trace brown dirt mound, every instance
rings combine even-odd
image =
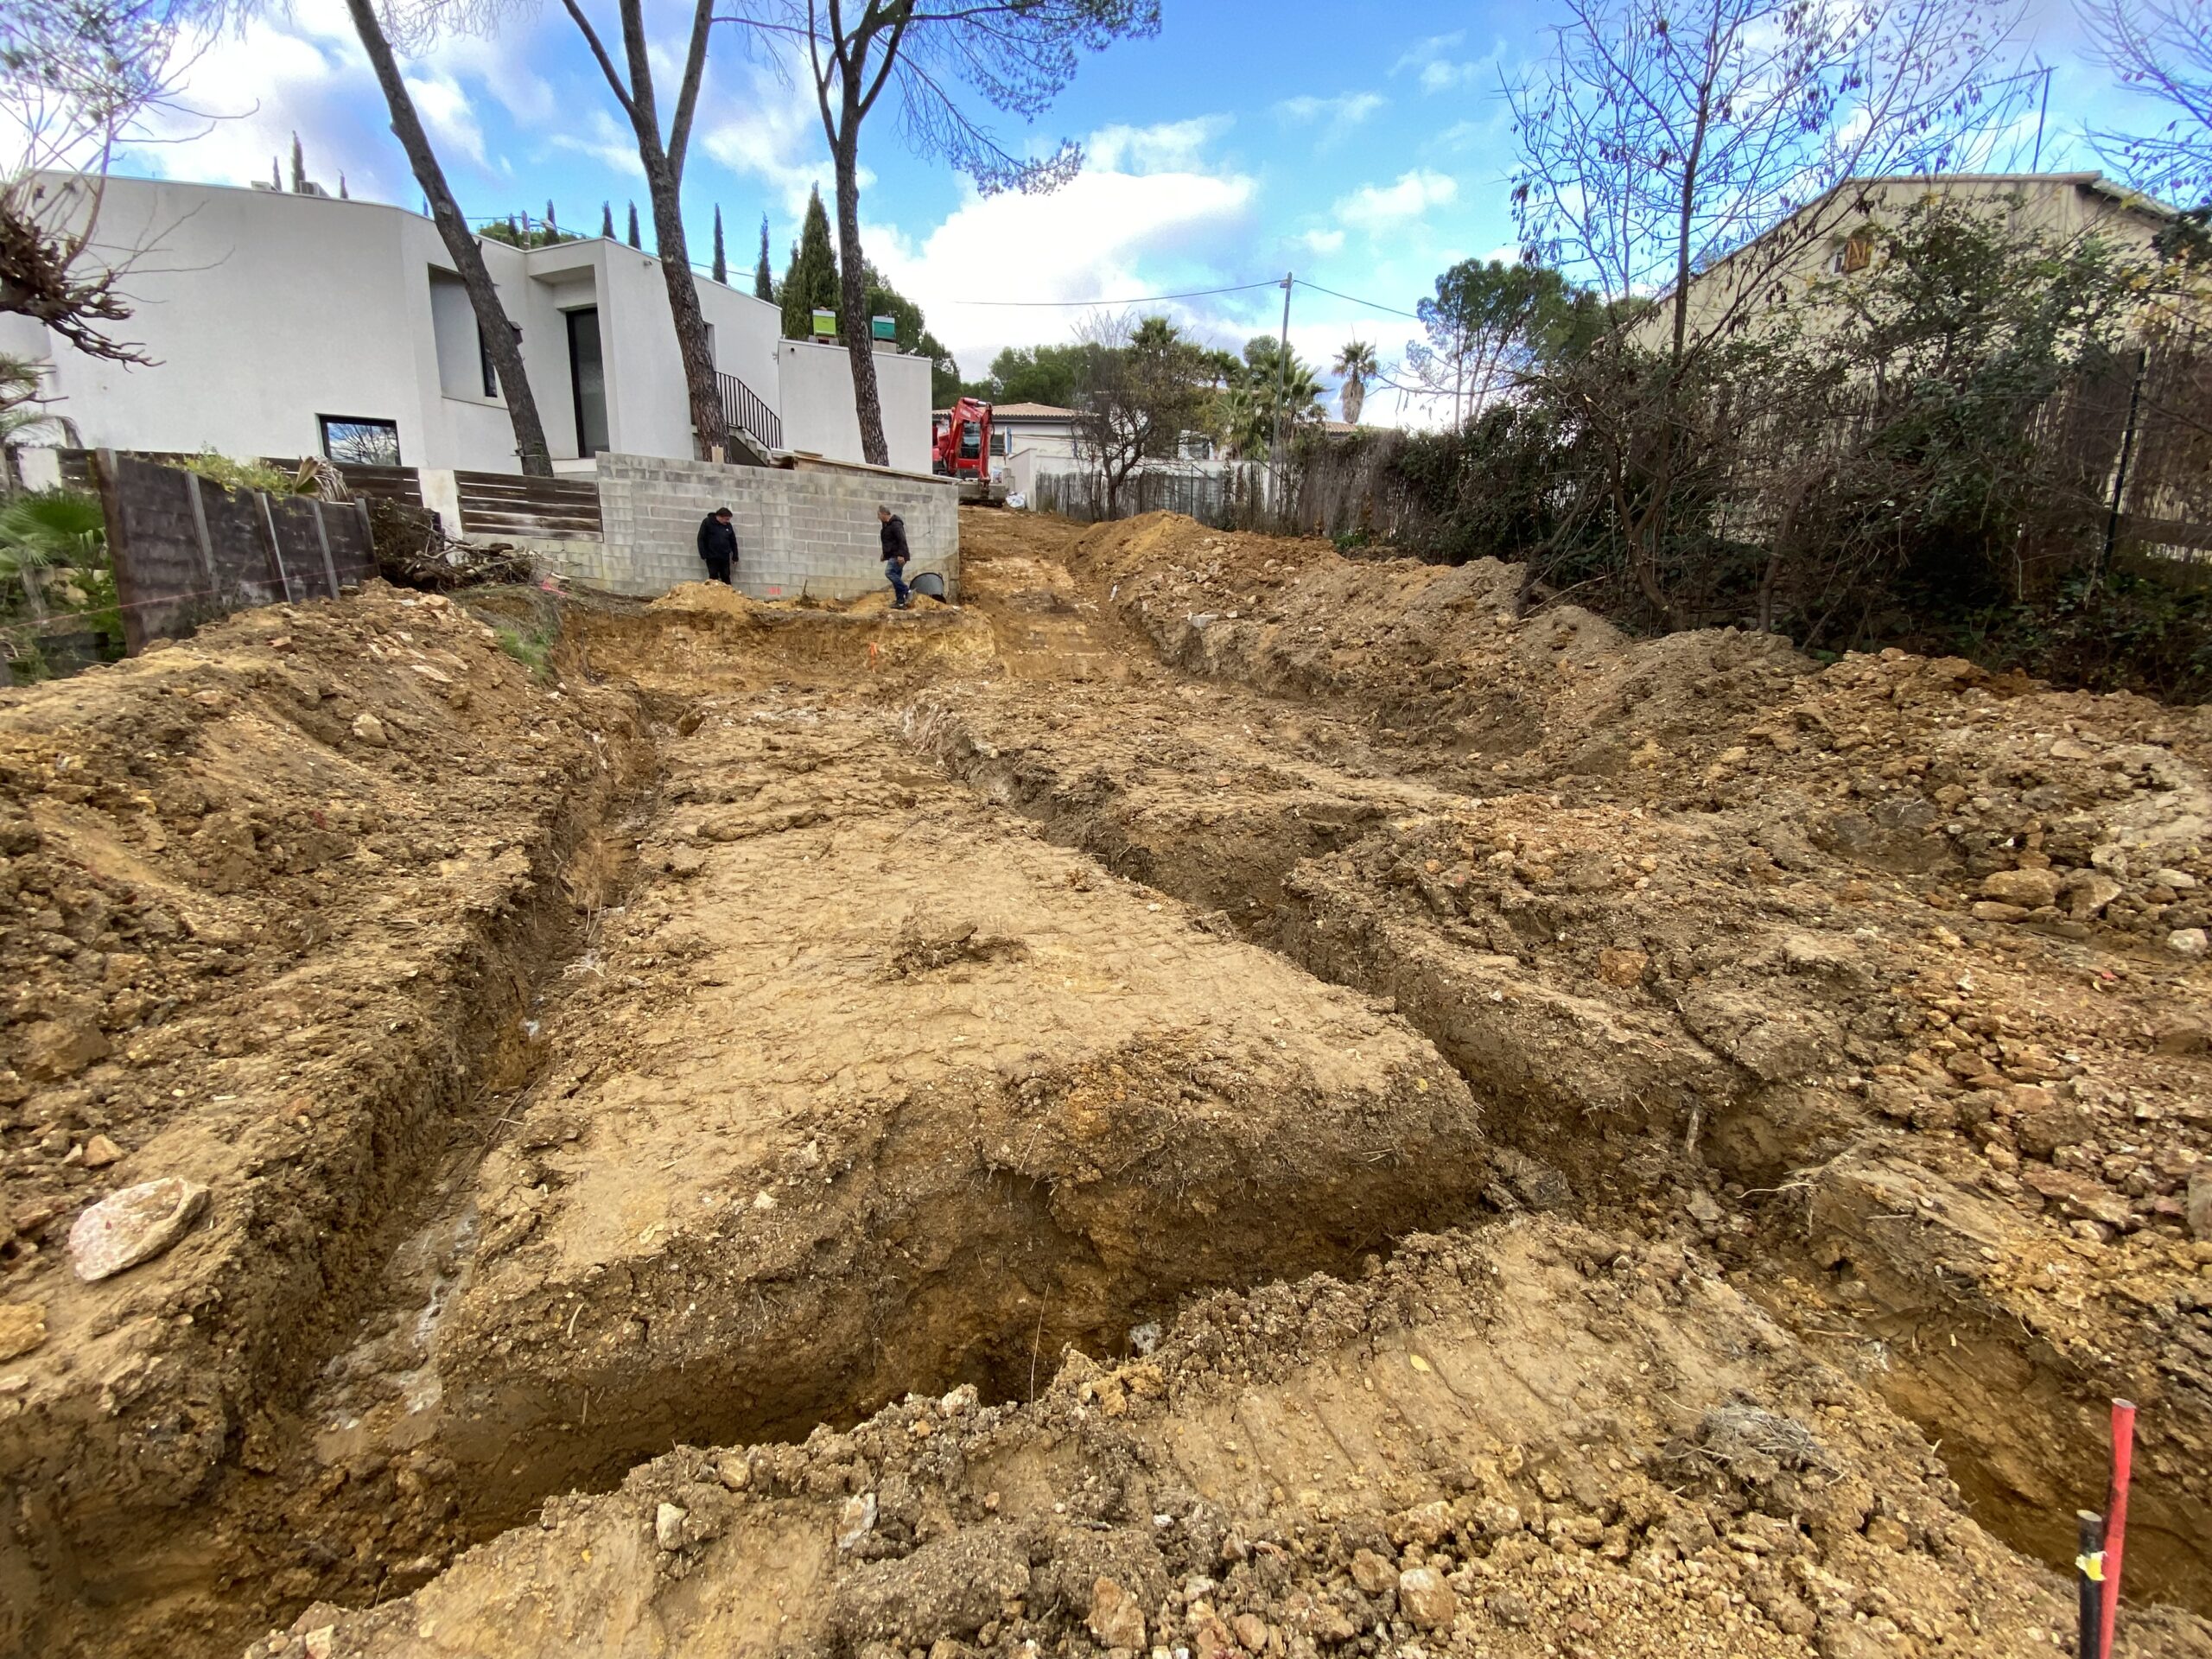
[[[1972,670],[1887,653],[1781,680],[1782,708],[1747,721],[1720,703],[1715,732],[1628,742],[1564,704],[1546,713],[1503,772],[1393,764],[1389,733],[1348,728],[1337,711],[1373,693],[1363,653],[1346,652],[1348,680],[1297,703],[1174,684],[1100,703],[1042,706],[1012,686],[925,693],[908,719],[912,737],[952,770],[1122,871],[1200,904],[1323,976],[1392,1000],[1493,1103],[1491,1131],[1566,1173],[1586,1204],[1611,1194],[1663,1212],[1688,1201],[1716,1249],[1806,1325],[1865,1334],[1840,1350],[1946,1440],[1986,1517],[2054,1560],[2069,1554],[2065,1470],[2094,1465],[2108,1396],[2152,1399],[2166,1468],[2138,1532],[2137,1571],[2170,1594],[2198,1594],[2212,1495],[2193,1471],[2212,1437],[2212,1377],[2202,1364],[2212,1239],[2193,1239],[2190,1205],[2212,1139],[2202,969],[2164,941],[2204,922],[2203,777],[2192,756],[2202,711],[1996,688]],[[1448,575],[1423,566],[1350,564],[1325,544],[1267,543],[1164,518],[1086,533],[1077,564],[1143,627],[1146,594],[1249,594],[1271,580],[1281,606],[1207,664],[1220,679],[1282,687],[1277,647],[1313,614],[1357,640],[1386,633],[1406,612],[1435,615]],[[1669,653],[1603,638],[1566,678],[1624,683]],[[1864,1160],[1901,1157],[1918,1179],[1902,1216]],[[1459,643],[1526,632],[1471,609]],[[1800,1276],[1763,1288],[1758,1262],[1781,1249]],[[1624,749],[1624,769],[1586,770],[1592,744]],[[1490,687],[1473,673],[1441,703]],[[1329,604],[1300,609],[1325,578]],[[1708,635],[1695,660],[1732,647]]]
[[[468,603],[556,646],[563,677],[537,678],[449,607],[392,597],[238,620],[181,652],[0,703],[0,781],[39,840],[0,823],[23,926],[0,933],[31,993],[7,1051],[24,1093],[0,1110],[0,1460],[24,1521],[0,1543],[8,1636],[30,1651],[219,1655],[309,1608],[264,1652],[732,1651],[850,1659],[1413,1659],[1432,1653],[2009,1654],[2063,1638],[2065,1584],[1986,1535],[2058,1560],[2066,1511],[2098,1497],[2103,1396],[2141,1403],[2127,1641],[2146,1653],[2206,1653],[2202,1624],[2142,1608],[2202,1593],[2212,1420],[2206,966],[2175,943],[2204,902],[2202,716],[2120,699],[2069,699],[1897,656],[1815,667],[1726,632],[1637,645],[1565,611],[1500,621],[1517,572],[1393,566],[1162,520],[1094,531],[981,513],[967,520],[968,606],[913,612],[486,594]],[[60,1281],[57,1234],[88,1196],[172,1170],[209,1185],[208,1220],[162,1257],[98,1286]],[[711,1457],[679,1446],[807,1437]]]
[[[464,1524],[506,1523],[550,1491],[601,1484],[670,1443],[798,1432],[920,1387],[974,1382],[992,1400],[1021,1393],[1063,1343],[1114,1344],[1192,1288],[1346,1262],[1408,1229],[1465,1212],[1488,1178],[1475,1101],[1430,1046],[1402,1024],[1046,844],[913,764],[887,716],[817,697],[717,702],[699,729],[670,747],[666,818],[640,855],[651,874],[570,969],[575,988],[537,1039],[556,1059],[454,1205],[481,1230],[424,1350],[345,1402],[342,1471],[397,1452],[459,1465]]]
[[[1105,1366],[1075,1352],[1033,1404],[991,1408],[966,1388],[896,1405],[844,1433],[820,1429],[803,1444],[676,1453],[633,1471],[618,1494],[549,1503],[540,1522],[465,1556],[437,1583],[368,1613],[319,1605],[251,1649],[250,1659],[690,1652],[884,1655],[1185,1651],[1217,1659],[1414,1651],[1527,1656],[2017,1654],[2068,1643],[2072,1599],[2056,1574],[2036,1581],[1963,1513],[1929,1444],[1731,1289],[1700,1274],[1682,1248],[1546,1221],[1408,1241],[1392,1262],[1353,1284],[1322,1279],[1206,1300],[1184,1313],[1152,1355]],[[2177,1656],[2210,1652],[2200,1626],[2155,1617],[2128,1619],[2129,1651]]]
[[[0,1249],[6,1302],[42,1311],[46,1337],[0,1376],[0,1476],[27,1505],[0,1548],[5,1646],[52,1649],[41,1615],[129,1584],[132,1557],[165,1531],[207,1525],[201,1505],[226,1471],[270,1457],[263,1441],[345,1325],[421,1171],[436,1160],[455,1118],[509,1077],[522,1008],[515,965],[549,955],[601,877],[590,827],[626,785],[634,732],[624,703],[584,686],[542,683],[500,652],[490,631],[440,597],[404,597],[374,585],[356,602],[255,612],[127,664],[0,698],[0,814],[13,925],[0,931],[0,959],[12,984],[0,1082]],[[92,1285],[69,1273],[62,1239],[75,1212],[105,1192],[164,1175],[205,1184],[212,1200],[185,1242],[147,1265]]]

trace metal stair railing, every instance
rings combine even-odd
[[[773,450],[783,448],[781,416],[771,408],[736,375],[717,372],[720,398],[727,425],[747,434],[766,449]]]

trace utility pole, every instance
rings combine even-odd
[[[1279,384],[1272,454],[1276,486],[1276,508],[1279,518],[1284,511],[1283,499],[1287,486],[1287,468],[1283,459],[1284,428],[1287,410],[1288,357],[1287,332],[1294,272],[1287,272],[1281,285],[1285,295],[1279,350]]]

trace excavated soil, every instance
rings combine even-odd
[[[392,594],[245,616],[131,664],[0,698],[0,961],[16,971],[0,1096],[0,1634],[13,1651],[196,1655],[823,1653],[841,1659],[1476,1653],[2012,1654],[2069,1641],[2071,1511],[2101,1498],[2105,1402],[2141,1407],[2123,1632],[2135,1652],[2212,1654],[2212,1055],[2207,1052],[2208,712],[2066,694],[1892,653],[1821,666],[1735,632],[1632,642],[1565,605],[1512,620],[1517,569],[1373,563],[1160,516],[1085,532],[1028,514],[969,513],[962,607],[762,605],[702,585],[650,605],[505,591],[448,602]],[[206,1184],[208,1209],[166,1255],[98,1284],[69,1274],[63,1235],[91,1198],[164,1174]],[[554,615],[556,668],[534,674],[487,627]]]

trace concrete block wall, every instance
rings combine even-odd
[[[736,586],[758,598],[851,598],[883,587],[876,506],[884,504],[904,518],[912,556],[907,575],[936,569],[957,593],[958,573],[957,486],[925,475],[828,463],[806,463],[793,468],[747,467],[602,453],[597,459],[603,540],[595,550],[582,543],[550,563],[572,578],[627,594],[651,598],[705,575],[695,543],[700,520],[715,506],[729,505],[741,550]]]

